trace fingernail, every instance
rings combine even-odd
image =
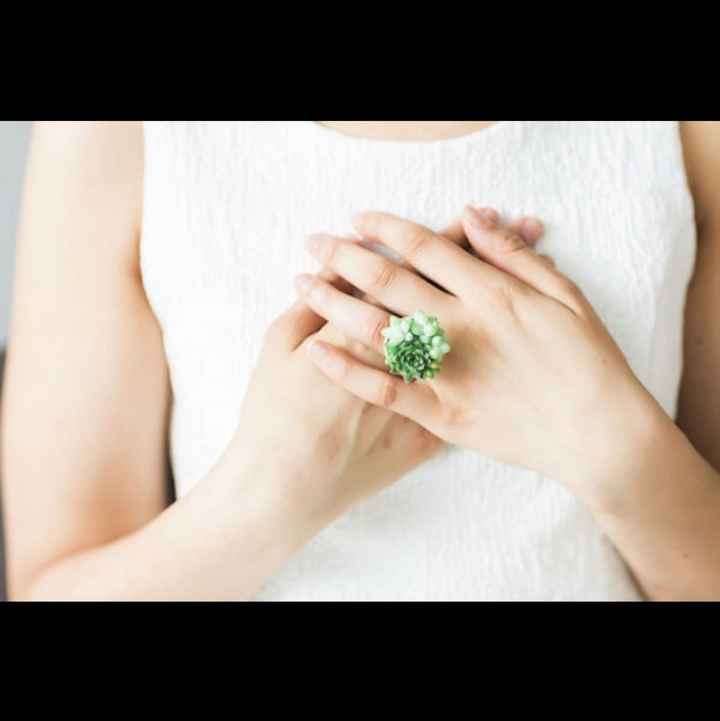
[[[489,208],[475,208],[469,205],[465,206],[465,217],[470,223],[485,229],[494,229],[497,225],[499,218],[497,212]]]
[[[478,209],[478,213],[484,218],[486,222],[495,226],[499,223],[500,218],[499,213],[495,210],[491,208],[484,207]]]
[[[309,294],[314,284],[314,280],[312,276],[308,274],[301,274],[295,278],[295,284],[296,288],[300,294]]]
[[[313,339],[307,350],[315,362],[322,366],[324,370],[331,374],[339,374],[342,369],[343,361],[341,357],[334,353],[323,343]]]
[[[538,219],[533,217],[529,217],[524,219],[522,224],[525,231],[531,238],[536,239],[542,234],[544,228],[542,222]]]

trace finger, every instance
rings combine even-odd
[[[358,362],[354,357],[345,351],[315,339],[308,347],[309,356],[317,366],[327,377],[347,390],[354,395],[371,404],[385,408],[412,419],[421,424],[437,412],[439,400],[429,385],[419,382],[407,384],[398,377],[370,367]]]
[[[474,252],[468,241],[460,218],[459,218],[439,232],[440,234],[464,250],[474,255]],[[418,272],[412,265],[405,260],[396,256],[399,265],[415,273],[418,273],[425,281],[444,292],[448,293],[448,290],[423,274]],[[377,302],[378,301],[368,295],[365,299],[371,302]],[[360,240],[362,243],[362,238],[355,237],[354,240]]]
[[[539,254],[539,258],[548,265],[552,268],[555,268],[556,266],[554,259],[554,258],[548,255],[544,254]]]
[[[458,218],[449,225],[442,229],[439,234],[458,246],[465,249],[471,249],[462,224],[461,218]]]
[[[322,268],[316,275],[332,285],[340,291],[350,294],[356,289],[350,283],[332,270],[328,268]]]
[[[537,218],[527,217],[523,217],[510,223],[507,227],[522,236],[529,245],[534,246],[542,235],[544,229],[542,223]],[[465,250],[474,251],[468,240],[462,223],[462,219],[458,218],[438,233]]]
[[[524,216],[510,223],[506,226],[508,230],[521,236],[528,245],[533,246],[538,242],[544,231],[544,225],[539,218]],[[540,254],[537,256],[551,266],[555,267],[554,259],[550,255]],[[493,209],[489,208],[485,208],[485,210],[491,214],[496,223],[500,224],[500,215]],[[459,223],[462,225],[462,218]]]
[[[516,233],[521,236],[528,245],[533,246],[538,242],[544,231],[544,227],[542,223],[539,219],[532,217],[524,217],[510,223],[507,227],[510,231]]]
[[[508,227],[515,232],[521,235],[529,245],[535,245],[541,236],[544,229],[541,222],[535,218],[523,217],[509,224]],[[462,219],[458,218],[441,230],[439,234],[463,249],[474,252],[468,240],[462,223]],[[357,242],[362,240],[362,237],[354,236],[347,239]],[[409,264],[403,261],[404,267],[413,268]]]
[[[327,321],[320,316],[300,298],[272,322],[267,331],[267,339],[274,345],[287,352],[292,352],[307,338],[322,328]]]
[[[465,234],[461,219],[457,219],[440,231],[440,235],[446,238],[466,252],[474,254]],[[421,273],[419,274],[430,283],[444,292],[449,293],[448,289]],[[410,269],[414,272],[419,272],[408,262],[404,259],[402,265]]]
[[[313,234],[306,239],[308,251],[320,262],[336,272],[359,289],[375,297],[386,307],[401,315],[409,315],[420,309],[436,315],[452,297],[431,285],[415,274],[381,255],[346,239],[324,234]]]
[[[531,246],[536,244],[544,230],[542,223],[536,218],[524,217],[514,221],[507,226],[510,230],[519,234]],[[440,235],[446,238],[467,252],[476,256],[476,252],[469,242],[463,226],[462,219],[459,217],[440,231]],[[368,294],[363,293],[360,297],[367,302],[381,307],[382,303],[376,298]],[[444,292],[449,291],[425,276],[420,274],[426,281]],[[417,272],[407,261],[401,259],[401,266],[412,271]],[[356,242],[362,242],[363,238],[358,234],[347,239]],[[550,256],[540,255],[547,262],[554,267],[554,261]]]
[[[543,229],[542,223],[537,219],[524,217],[512,222],[508,228],[522,236],[529,245],[534,245],[542,235]],[[461,217],[457,219],[442,229],[439,234],[467,252],[475,255],[475,251],[469,242],[463,226]],[[376,305],[382,305],[377,299],[372,296],[365,294],[362,299]],[[424,279],[435,287],[448,293],[447,289],[421,274]],[[401,267],[417,272],[407,261],[401,259]],[[362,242],[362,236],[352,236],[347,239],[356,242]],[[548,259],[553,262],[548,256],[540,256]]]
[[[383,353],[384,339],[382,332],[390,324],[390,315],[376,306],[341,292],[324,280],[308,274],[304,274],[297,277],[295,281],[297,292],[307,305],[346,336],[358,341],[379,353]]]
[[[268,335],[286,351],[292,352],[307,338],[322,328],[327,322],[325,318],[317,314],[302,298],[297,300],[283,313],[275,319],[268,330]],[[352,291],[352,286],[340,276],[328,269],[323,269],[317,275],[325,282],[337,289],[348,293]]]
[[[578,310],[578,305],[582,299],[582,295],[574,284],[538,255],[524,240],[520,235],[498,225],[496,212],[491,209],[477,209],[467,206],[463,216],[463,224],[469,240],[480,257],[500,269],[510,274],[536,290],[563,303],[574,310]]]
[[[421,273],[456,295],[464,295],[472,292],[480,280],[491,281],[492,271],[480,263],[452,241],[436,234],[426,227],[391,214],[382,212],[364,212],[353,217],[353,224],[358,232],[374,241],[383,243],[396,252]]]
[[[474,251],[468,241],[460,217],[440,231],[440,234],[467,252],[474,254]],[[435,287],[445,292],[448,290],[421,273],[419,274],[422,278]],[[399,259],[399,265],[413,272],[419,272],[404,259]],[[363,299],[377,305],[381,305],[378,300],[371,296],[365,294]],[[356,242],[363,242],[362,236],[353,236],[350,239]]]

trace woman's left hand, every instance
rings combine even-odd
[[[578,287],[526,244],[521,235],[501,226],[495,210],[467,208],[461,223],[478,258],[425,227],[386,213],[364,212],[354,218],[354,227],[362,236],[390,247],[425,278],[345,239],[327,235],[310,235],[307,248],[318,261],[379,301],[394,314],[404,316],[421,310],[438,318],[452,348],[433,380],[406,384],[399,378],[362,362],[346,350],[318,340],[309,345],[310,356],[327,376],[364,400],[407,416],[448,442],[476,450],[505,463],[526,467],[557,479],[590,495],[603,490],[595,486],[609,477],[623,475],[643,450],[662,409],[636,378],[623,355]],[[384,341],[381,331],[389,324],[389,312],[343,293],[321,279],[308,276],[301,292],[306,303],[343,333],[382,354]]]

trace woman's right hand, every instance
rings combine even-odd
[[[268,330],[243,403],[237,431],[222,461],[239,464],[247,476],[262,478],[261,494],[273,502],[291,506],[291,512],[300,524],[326,525],[358,501],[383,489],[439,450],[443,442],[412,421],[362,401],[326,378],[308,357],[306,346],[316,337],[364,353],[366,362],[377,364],[381,358],[362,350],[359,344],[349,341],[301,302],[297,302],[274,321]]]

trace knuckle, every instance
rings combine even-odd
[[[397,398],[397,392],[396,381],[390,376],[386,376],[381,382],[377,397],[379,405],[385,408],[391,408],[394,404]]]
[[[511,323],[518,323],[522,324],[525,316],[526,303],[533,291],[524,287],[521,283],[514,281],[514,279],[507,279],[506,281],[498,283],[489,290],[490,301],[497,314],[499,320],[504,324]]]
[[[469,422],[468,413],[466,410],[454,404],[447,404],[440,409],[439,416],[439,421],[441,426],[447,428],[452,428],[464,426]]]
[[[558,275],[555,287],[555,294],[558,299],[565,304],[578,315],[582,317],[588,317],[592,315],[592,311],[583,291],[575,282],[563,275]]]
[[[575,301],[585,298],[579,286],[572,280],[564,276],[558,276],[558,288],[561,294],[571,300]]]
[[[372,272],[370,286],[374,289],[385,290],[392,286],[396,278],[397,272],[397,266],[389,261],[379,261]]]
[[[499,252],[506,254],[513,253],[526,247],[526,243],[519,234],[507,229],[504,229],[498,232],[496,245]]]
[[[368,324],[368,329],[366,335],[370,343],[373,348],[382,348],[384,344],[384,339],[382,332],[388,325],[389,323],[385,317],[376,317],[374,313],[370,318]]]
[[[414,227],[408,231],[405,242],[403,255],[408,262],[413,263],[413,261],[426,247],[430,239],[430,234],[425,228],[419,227]]]
[[[417,452],[422,456],[426,455],[431,455],[440,448],[441,442],[437,437],[420,425],[417,425],[415,429],[415,441],[417,445]]]
[[[516,301],[516,292],[510,283],[500,282],[494,285],[490,290],[490,295],[495,305],[500,308],[513,313]]]

